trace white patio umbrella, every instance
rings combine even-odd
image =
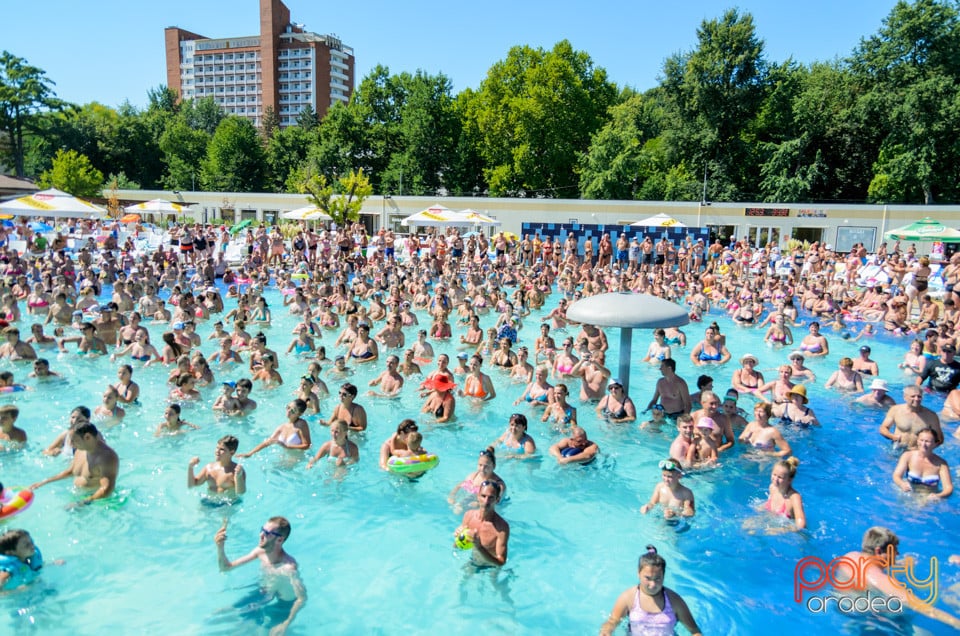
[[[500,226],[502,223],[498,220],[469,208],[458,212],[470,225],[487,226]]]
[[[185,206],[163,199],[152,200],[124,207],[125,212],[133,214],[155,213],[156,214],[174,214],[179,216],[186,210]]]
[[[471,223],[454,211],[444,206],[436,205],[409,216],[401,221],[401,225],[408,227],[426,226],[439,227],[447,227],[468,225]]]
[[[630,226],[641,227],[688,227],[683,223],[663,213],[661,213],[633,223]]]
[[[51,188],[12,200],[0,204],[0,214],[4,214],[16,216],[36,216],[58,218],[82,218],[93,219],[102,218],[105,214],[105,210],[93,204],[56,189]]]
[[[280,213],[280,218],[286,220],[329,220],[331,217],[326,214],[323,210],[318,207],[312,205]]]

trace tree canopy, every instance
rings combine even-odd
[[[58,151],[76,151],[102,174],[121,175],[144,188],[301,191],[304,183],[323,178],[325,188],[341,189],[343,175],[362,175],[372,190],[384,194],[693,200],[825,201],[913,203],[958,202],[960,190],[960,18],[957,0],[915,0],[896,3],[876,33],[866,34],[846,58],[809,63],[768,59],[759,25],[750,14],[732,8],[699,23],[693,48],[666,56],[658,85],[644,91],[617,86],[588,54],[564,39],[548,49],[517,45],[491,66],[480,86],[454,93],[449,77],[424,71],[394,74],[382,64],[361,79],[349,103],[336,103],[321,120],[310,107],[300,113],[294,126],[280,128],[276,112],[265,112],[259,132],[245,119],[226,116],[211,99],[181,101],[166,87],[151,88],[147,109],[60,103],[44,71],[5,51],[0,57],[0,161],[29,178],[52,170]]]

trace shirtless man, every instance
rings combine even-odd
[[[871,384],[867,393],[857,398],[855,402],[862,405],[870,407],[888,409],[896,404],[895,400],[888,394],[889,388],[886,381],[876,377]]]
[[[340,388],[339,395],[341,402],[335,406],[328,421],[320,420],[321,425],[327,426],[331,422],[338,419],[343,420],[351,431],[362,431],[367,429],[367,419],[364,407],[354,402],[358,392],[357,387],[349,383],[345,383]]]
[[[646,409],[648,411],[659,402],[664,408],[666,415],[673,418],[685,413],[689,413],[692,407],[691,399],[686,381],[675,373],[676,361],[672,359],[661,360],[660,369],[662,376],[657,382],[654,394]]]
[[[119,468],[119,460],[117,455],[103,440],[95,426],[87,421],[76,427],[71,434],[71,445],[76,450],[71,465],[63,471],[31,486],[29,490],[35,490],[49,483],[74,476],[74,486],[88,490],[94,490],[92,494],[78,503],[85,506],[95,500],[107,497],[114,491]]]
[[[106,342],[112,343],[116,342],[118,330],[121,328],[122,324],[116,313],[116,304],[111,302],[105,304],[100,307],[100,313],[99,317],[93,320],[98,335]]]
[[[200,462],[199,457],[193,457],[188,464],[187,479],[188,488],[196,487],[206,483],[210,494],[224,495],[236,497],[244,494],[246,489],[244,468],[232,460],[239,446],[239,442],[237,438],[231,435],[226,435],[218,440],[215,453],[216,460],[203,467],[198,475],[194,475],[194,469]]]
[[[609,347],[605,333],[593,325],[584,323],[581,330],[576,339],[579,342],[583,337],[587,340],[589,351],[593,352],[606,351]]]
[[[400,363],[399,368],[400,373],[405,376],[416,375],[421,375],[422,372],[418,364],[414,360],[415,352],[411,349],[406,349],[404,352],[404,360]]]
[[[871,349],[868,345],[864,345],[859,348],[859,356],[853,360],[853,370],[863,375],[867,375],[875,377],[879,375],[878,363],[870,358]]]
[[[688,451],[694,440],[694,424],[692,416],[688,414],[682,414],[677,419],[677,423],[678,435],[671,444],[669,454],[671,458],[679,462],[684,468]]]
[[[927,427],[931,428],[935,433],[937,446],[943,443],[944,438],[940,422],[936,413],[921,404],[922,400],[922,391],[919,387],[910,385],[903,389],[905,404],[900,404],[890,407],[880,427],[880,434],[888,439],[893,440],[896,446],[908,449],[916,449],[916,437],[920,430]]]
[[[37,354],[32,346],[26,342],[20,339],[20,332],[18,328],[13,326],[9,326],[3,329],[3,333],[6,338],[6,342],[0,346],[0,359],[7,358],[11,360],[32,360],[37,358]]]
[[[495,505],[501,494],[501,485],[495,481],[484,481],[477,494],[478,509],[467,510],[455,535],[459,539],[465,539],[472,543],[472,559],[480,565],[506,565],[509,535],[509,525],[495,510]]]
[[[570,371],[569,375],[581,378],[580,400],[584,401],[597,402],[605,396],[607,380],[611,375],[611,371],[604,366],[605,356],[604,351],[586,352]]]
[[[227,520],[213,538],[217,546],[219,570],[225,572],[255,560],[260,562],[262,575],[260,588],[255,594],[257,598],[251,601],[259,601],[264,606],[275,601],[270,607],[286,614],[285,620],[271,627],[270,632],[271,636],[282,636],[286,631],[307,600],[307,593],[300,576],[296,560],[284,550],[284,545],[290,534],[291,528],[289,521],[285,517],[276,516],[270,518],[261,529],[258,546],[246,555],[234,561],[230,560],[225,553],[224,545],[227,538]],[[245,602],[244,607],[254,604]]]
[[[700,400],[702,408],[692,414],[695,426],[701,418],[711,418],[716,425],[715,429],[711,428],[711,434],[718,443],[717,451],[722,452],[733,447],[735,443],[735,438],[730,420],[724,412],[720,410],[721,403],[719,397],[713,391],[703,391]]]
[[[661,470],[662,481],[656,485],[649,501],[640,508],[641,513],[645,514],[658,504],[662,507],[665,518],[674,518],[679,516],[692,517],[695,513],[695,505],[694,496],[691,490],[679,483],[682,473],[680,463],[671,458],[658,462]]]
[[[401,327],[401,318],[398,316],[392,316],[387,319],[387,325],[377,333],[375,340],[381,344],[385,349],[397,349],[405,347],[405,337]]]
[[[390,354],[386,361],[387,369],[378,376],[369,382],[369,387],[379,386],[381,391],[377,392],[371,390],[368,394],[372,396],[389,397],[394,397],[399,394],[403,386],[404,380],[403,376],[397,371],[400,363],[398,356]]]
[[[25,431],[14,424],[19,416],[19,409],[15,404],[0,405],[0,450],[10,450],[12,445],[13,448],[22,448],[27,441],[27,435]]]
[[[587,463],[593,460],[599,452],[599,446],[588,438],[584,429],[574,424],[571,430],[570,437],[561,440],[550,447],[549,454],[555,457],[559,464],[580,463]]]

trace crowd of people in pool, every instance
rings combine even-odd
[[[808,515],[794,482],[801,464],[782,433],[783,427],[817,427],[822,422],[808,405],[808,385],[818,381],[806,360],[831,356],[831,338],[860,341],[858,358],[843,357],[823,387],[857,395],[856,402],[884,413],[879,433],[903,450],[890,480],[916,498],[949,498],[953,489],[949,465],[936,451],[946,437],[941,423],[960,421],[960,362],[956,361],[960,254],[943,267],[946,295],[936,300],[929,294],[930,262],[898,244],[869,255],[861,244],[842,256],[817,243],[782,254],[775,245],[755,251],[744,242],[681,243],[604,235],[596,246],[571,234],[563,241],[538,236],[462,235],[456,230],[400,240],[387,230],[369,237],[362,225],[318,234],[305,226],[288,245],[277,228],[250,228],[243,239],[248,251],[239,268],[224,263],[226,229],[197,225],[177,229],[171,248],[144,255],[110,244],[69,254],[58,244],[31,256],[8,251],[0,259],[0,327],[6,340],[0,347],[0,359],[33,362],[31,377],[57,376],[43,353],[75,347],[78,353],[118,361],[117,378],[94,409],[80,405],[71,412],[69,428],[46,446],[45,454],[70,457],[69,466],[29,488],[71,478],[83,496],[75,506],[112,496],[121,463],[101,429],[157,405],[141,405],[135,374],[163,364],[171,390],[155,435],[181,435],[197,427],[182,417],[181,403],[197,401],[200,387],[216,382],[213,369],[235,364],[249,368],[249,378],[225,383],[212,408],[230,417],[256,414],[255,391],[296,383],[284,420],[269,437],[244,452],[232,434],[219,439],[213,462],[189,461],[188,484],[230,501],[246,491],[246,473],[238,462],[274,444],[309,457],[308,468],[325,458],[339,466],[355,464],[365,449],[350,438],[369,425],[359,388],[349,381],[353,366],[384,367],[368,386],[368,395],[390,398],[419,391],[422,412],[406,414],[379,449],[379,466],[387,470],[397,458],[427,457],[418,421],[441,425],[457,421],[457,402],[497,402],[498,388],[509,382],[526,384],[505,432],[480,453],[477,466],[450,494],[450,504],[468,504],[454,538],[482,566],[501,566],[508,560],[509,524],[496,510],[508,486],[495,471],[498,459],[528,459],[540,452],[527,430],[530,416],[549,424],[559,439],[546,451],[558,464],[587,464],[602,452],[586,431],[596,421],[677,435],[659,466],[661,478],[640,513],[658,511],[671,523],[696,515],[695,496],[681,481],[685,471],[708,469],[739,443],[775,458],[765,508],[773,532],[805,529]],[[741,326],[764,330],[764,340],[784,354],[775,378],[764,378],[754,354],[737,352],[738,368],[725,367],[734,357],[717,323],[706,323],[697,341],[677,328],[657,329],[642,361],[659,367],[661,377],[641,410],[607,366],[607,336],[600,327],[568,321],[567,306],[581,297],[608,292],[648,293],[685,304],[695,325],[720,310]],[[651,545],[639,560],[640,584],[621,595],[601,633],[608,633],[626,616],[635,633],[669,632],[678,621],[695,634],[700,630],[682,598],[663,584],[665,562]],[[283,608],[274,630],[282,634],[307,599],[296,561],[284,550],[292,525],[279,515],[265,522],[257,548],[233,562],[225,555],[226,523],[214,537],[222,571],[257,560],[265,569],[266,595]],[[0,536],[0,589],[30,581],[43,562],[28,533],[15,529]],[[293,371],[280,372],[280,353],[268,347],[264,332],[278,309],[299,319],[286,353],[298,356]],[[910,347],[898,369],[881,369],[871,357],[870,339],[882,330],[901,336]],[[0,408],[0,447],[13,452],[27,442],[15,401]],[[870,528],[862,552],[877,555],[898,539],[886,528]],[[890,284],[854,285],[857,269],[868,261],[888,274]],[[883,377],[906,373],[910,380],[898,404]],[[939,414],[922,405],[925,390],[945,394],[945,406]],[[25,388],[8,370],[0,374],[0,391],[14,393]],[[331,430],[329,440],[316,446],[307,415]],[[702,372],[692,388],[678,372],[678,359]],[[917,602],[910,606],[956,627],[958,619]],[[334,407],[320,413],[329,384],[338,388]],[[283,308],[271,308],[263,291],[279,289]],[[533,310],[547,313],[542,325],[525,325]],[[890,592],[879,566],[871,583]],[[317,340],[335,336],[331,357]],[[480,319],[495,315],[495,325],[483,331]],[[212,332],[203,338],[196,328],[212,322]],[[105,284],[112,287],[110,300],[101,302]],[[857,333],[848,322],[865,321]]]

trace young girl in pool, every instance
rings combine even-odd
[[[701,636],[701,631],[684,600],[676,592],[663,586],[666,562],[657,552],[655,546],[647,545],[647,552],[640,557],[638,565],[639,584],[624,591],[618,598],[608,620],[602,626],[600,630],[601,636],[610,636],[625,616],[629,619],[628,634],[673,634],[676,623],[681,622],[693,636]]]
[[[803,530],[806,526],[806,520],[801,496],[792,486],[793,481],[799,461],[796,457],[791,457],[786,460],[779,461],[774,465],[771,475],[771,481],[768,492],[768,498],[764,505],[764,509],[787,519],[793,520],[796,530]]]
[[[34,544],[30,535],[26,530],[14,529],[6,532],[0,536],[0,590],[12,590],[32,582],[38,575],[43,565],[43,558],[39,549]]]

